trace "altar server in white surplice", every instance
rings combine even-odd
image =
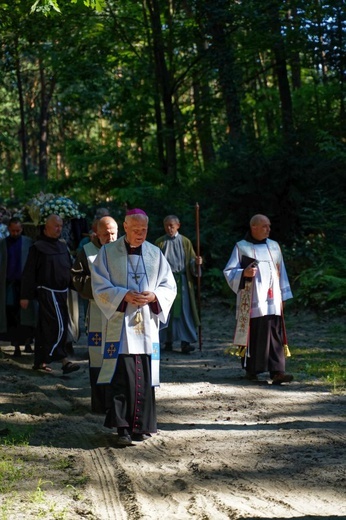
[[[286,341],[283,314],[283,302],[292,297],[291,291],[280,247],[277,242],[269,239],[271,225],[269,219],[264,215],[259,214],[252,217],[250,221],[250,229],[244,239],[236,244],[229,260],[223,272],[229,286],[237,295],[237,321],[234,344],[239,346],[242,357],[242,364],[246,371],[246,378],[250,380],[257,380],[257,374],[269,371],[273,384],[278,385],[291,382],[293,378],[291,374],[285,374],[285,345]]]
[[[172,304],[176,295],[176,284],[170,266],[159,248],[146,241],[148,226],[148,217],[142,209],[132,209],[127,212],[124,224],[125,235],[114,242],[103,246],[93,264],[91,273],[94,299],[103,314],[102,340],[103,358],[98,384],[111,383],[113,400],[111,408],[106,412],[105,427],[117,428],[118,435],[117,440],[118,444],[124,446],[131,445],[133,441],[143,441],[157,431],[155,399],[155,386],[159,386],[159,358],[160,354],[159,333],[160,324],[166,324]]]

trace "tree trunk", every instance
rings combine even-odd
[[[170,75],[167,67],[165,55],[159,5],[157,0],[147,0],[147,5],[152,29],[153,49],[156,79],[162,99],[165,119],[164,118],[163,137],[165,144],[166,169],[165,174],[175,182],[177,179],[177,168],[176,145],[175,125],[171,81]]]
[[[301,89],[301,68],[299,47],[300,23],[296,5],[292,5],[292,6],[288,13],[288,25],[290,29],[288,35],[290,42],[289,42],[291,49],[289,53],[289,60],[291,68],[292,82],[292,86],[294,90]]]
[[[41,101],[39,123],[39,178],[43,187],[48,179],[48,128],[49,110],[49,106],[54,90],[56,81],[54,77],[50,78],[50,83],[47,85],[44,67],[41,59],[39,59],[40,82],[41,92]]]
[[[286,143],[291,142],[294,134],[293,111],[291,93],[288,77],[285,46],[282,34],[281,27],[278,2],[274,1],[269,7],[269,27],[272,37],[272,48],[275,59],[274,68],[278,80],[279,96],[280,96],[282,125],[283,133]]]
[[[323,24],[322,19],[323,21],[323,16],[321,4],[320,0],[315,0],[316,7],[316,11],[318,34],[318,49],[319,51],[316,63],[315,62],[316,72],[317,77],[322,73],[323,84],[327,82],[327,72],[328,71],[327,64],[324,47],[324,39],[323,35],[324,31]]]
[[[210,116],[208,110],[210,97],[209,86],[201,81],[195,76],[193,83],[193,88],[194,104],[196,123],[196,127],[202,154],[204,167],[207,167],[214,162],[215,158],[215,150],[214,150]]]
[[[212,38],[211,55],[211,61],[218,71],[220,85],[225,105],[227,121],[228,122],[230,138],[235,141],[241,137],[242,131],[242,121],[239,96],[240,96],[240,72],[236,63],[234,50],[229,27],[233,22],[230,18],[229,6],[225,0],[207,0],[205,4],[206,10],[205,14],[208,20],[208,31]]]
[[[346,82],[345,75],[345,55],[341,51],[345,45],[345,38],[343,25],[344,23],[344,18],[342,10],[342,6],[337,8],[336,19],[337,23],[336,38],[336,49],[340,49],[340,54],[337,60],[337,67],[339,75],[340,81],[340,128],[345,130],[345,119],[346,115],[345,100]],[[344,133],[344,130],[341,131]]]
[[[194,147],[195,155],[198,154],[198,148],[200,147],[204,167],[206,168],[215,161],[215,154],[212,131],[212,125],[210,115],[210,107],[213,107],[210,91],[210,87],[207,79],[205,73],[207,51],[208,47],[201,22],[195,14],[188,1],[183,1],[182,4],[188,17],[196,21],[198,25],[199,31],[194,39],[197,51],[197,58],[196,63],[200,63],[198,67],[195,66],[192,71],[192,80],[193,98],[196,128],[199,144],[197,141]]]
[[[23,96],[23,88],[21,72],[18,44],[18,39],[16,36],[15,43],[15,67],[17,80],[18,94],[19,103],[20,111],[20,133],[21,151],[22,149],[21,155],[22,173],[24,182],[28,180],[28,165],[27,142],[27,137],[25,121],[24,99]]]

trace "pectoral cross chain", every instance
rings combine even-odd
[[[141,276],[140,274],[137,274],[141,258],[141,257],[139,254],[137,264],[135,269],[134,266],[132,263],[130,256],[128,256],[131,268],[133,272],[131,275],[131,277],[139,287]]]
[[[135,272],[132,276],[132,278],[135,282],[136,284],[140,283],[137,281],[142,277],[136,273]]]

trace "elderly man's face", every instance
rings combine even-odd
[[[179,229],[180,227],[180,223],[175,220],[168,220],[164,222],[164,227],[166,234],[170,236],[170,237],[174,237]]]
[[[104,221],[106,222],[98,224],[97,236],[102,246],[103,245],[114,241],[117,239],[118,229],[116,224],[115,221],[108,220],[110,221]]]
[[[136,247],[140,246],[145,240],[147,235],[148,228],[148,224],[145,218],[139,217],[135,217],[137,218],[132,217],[127,221],[124,222],[124,227],[126,234],[126,238],[128,242],[131,246]]]
[[[263,240],[269,237],[271,228],[271,225],[270,220],[264,217],[256,223],[256,225],[251,226],[251,236],[257,240]]]
[[[47,219],[47,221],[45,225],[44,232],[45,235],[50,238],[59,238],[61,235],[63,224],[63,220],[59,217],[52,217]]]

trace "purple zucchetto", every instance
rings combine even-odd
[[[127,210],[126,212],[126,216],[131,215],[142,215],[147,216],[147,215],[143,210],[138,208],[133,208],[135,209]]]

